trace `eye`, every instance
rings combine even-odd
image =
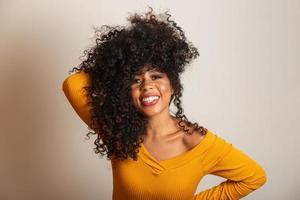
[[[155,78],[153,79],[159,79],[163,77],[159,75],[153,75],[151,76]]]
[[[151,75],[151,79],[154,80],[162,78],[162,76],[161,75],[153,74],[155,75]],[[142,81],[138,78],[133,79],[133,82],[131,83],[136,84],[140,84],[141,82]]]
[[[138,83],[139,83],[140,79],[137,79],[137,78],[133,80],[133,84]]]

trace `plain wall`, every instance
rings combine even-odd
[[[185,32],[188,39],[198,48],[200,55],[187,69],[182,78],[184,89],[183,100],[184,112],[190,120],[196,121],[230,142],[258,162],[266,170],[268,183],[244,198],[250,200],[296,200],[300,194],[299,188],[300,150],[299,144],[300,140],[300,71],[299,66],[300,38],[300,1],[282,0],[176,1],[119,1],[79,0],[75,1],[43,0],[21,0],[9,1],[0,1],[0,100],[0,200],[33,200],[37,199],[50,200],[104,200],[111,199],[112,189],[112,177],[110,162],[93,153],[95,136],[86,141],[87,127],[75,113],[62,91],[62,82],[68,75],[68,71],[79,63],[84,50],[93,44],[93,26],[127,24],[126,19],[130,13],[147,11],[147,5],[151,6],[157,11],[169,10],[172,17]],[[211,175],[204,177],[198,187],[197,193],[219,183],[225,179]]]

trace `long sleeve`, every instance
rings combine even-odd
[[[239,199],[247,195],[253,191],[264,185],[267,179],[266,174],[262,167],[256,162],[231,144],[226,143],[228,151],[212,168],[208,169],[207,174],[211,174],[222,177],[228,179],[218,185],[211,188],[203,191],[194,196],[194,199],[199,200],[210,199]]]
[[[73,108],[82,120],[90,127],[91,127],[91,116],[90,111],[91,107],[88,104],[89,100],[86,92],[84,88],[83,87],[89,86],[90,82],[90,80],[88,74],[82,71],[71,75],[64,80],[62,87],[63,90],[65,95]]]
[[[219,176],[228,179],[218,185],[211,188],[203,191],[194,196],[194,200],[211,200],[215,199],[222,200],[232,200],[239,199],[247,195],[260,187],[265,184],[267,179],[266,174],[262,167],[255,161],[231,144],[226,142],[225,142],[228,147],[228,151],[212,168],[208,169],[207,174],[211,174]]]

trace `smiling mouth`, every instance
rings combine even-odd
[[[143,106],[152,106],[156,104],[157,104],[158,100],[159,102],[160,97],[158,96],[156,97],[152,97],[145,100],[143,99],[141,102]]]

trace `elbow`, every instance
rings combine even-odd
[[[264,169],[260,166],[259,165],[258,170],[256,170],[254,175],[253,177],[253,181],[251,182],[251,186],[253,190],[257,189],[261,187],[266,184],[267,180],[267,175]]]
[[[267,175],[265,171],[263,171],[263,174],[261,178],[261,186],[264,185],[267,181]]]
[[[266,185],[267,180],[267,176],[265,172],[262,174],[261,174],[257,180],[257,185],[260,187],[264,185],[265,183]]]
[[[68,78],[67,78],[63,81],[62,85],[62,89],[65,94],[67,93],[68,84],[67,81],[68,83]]]

